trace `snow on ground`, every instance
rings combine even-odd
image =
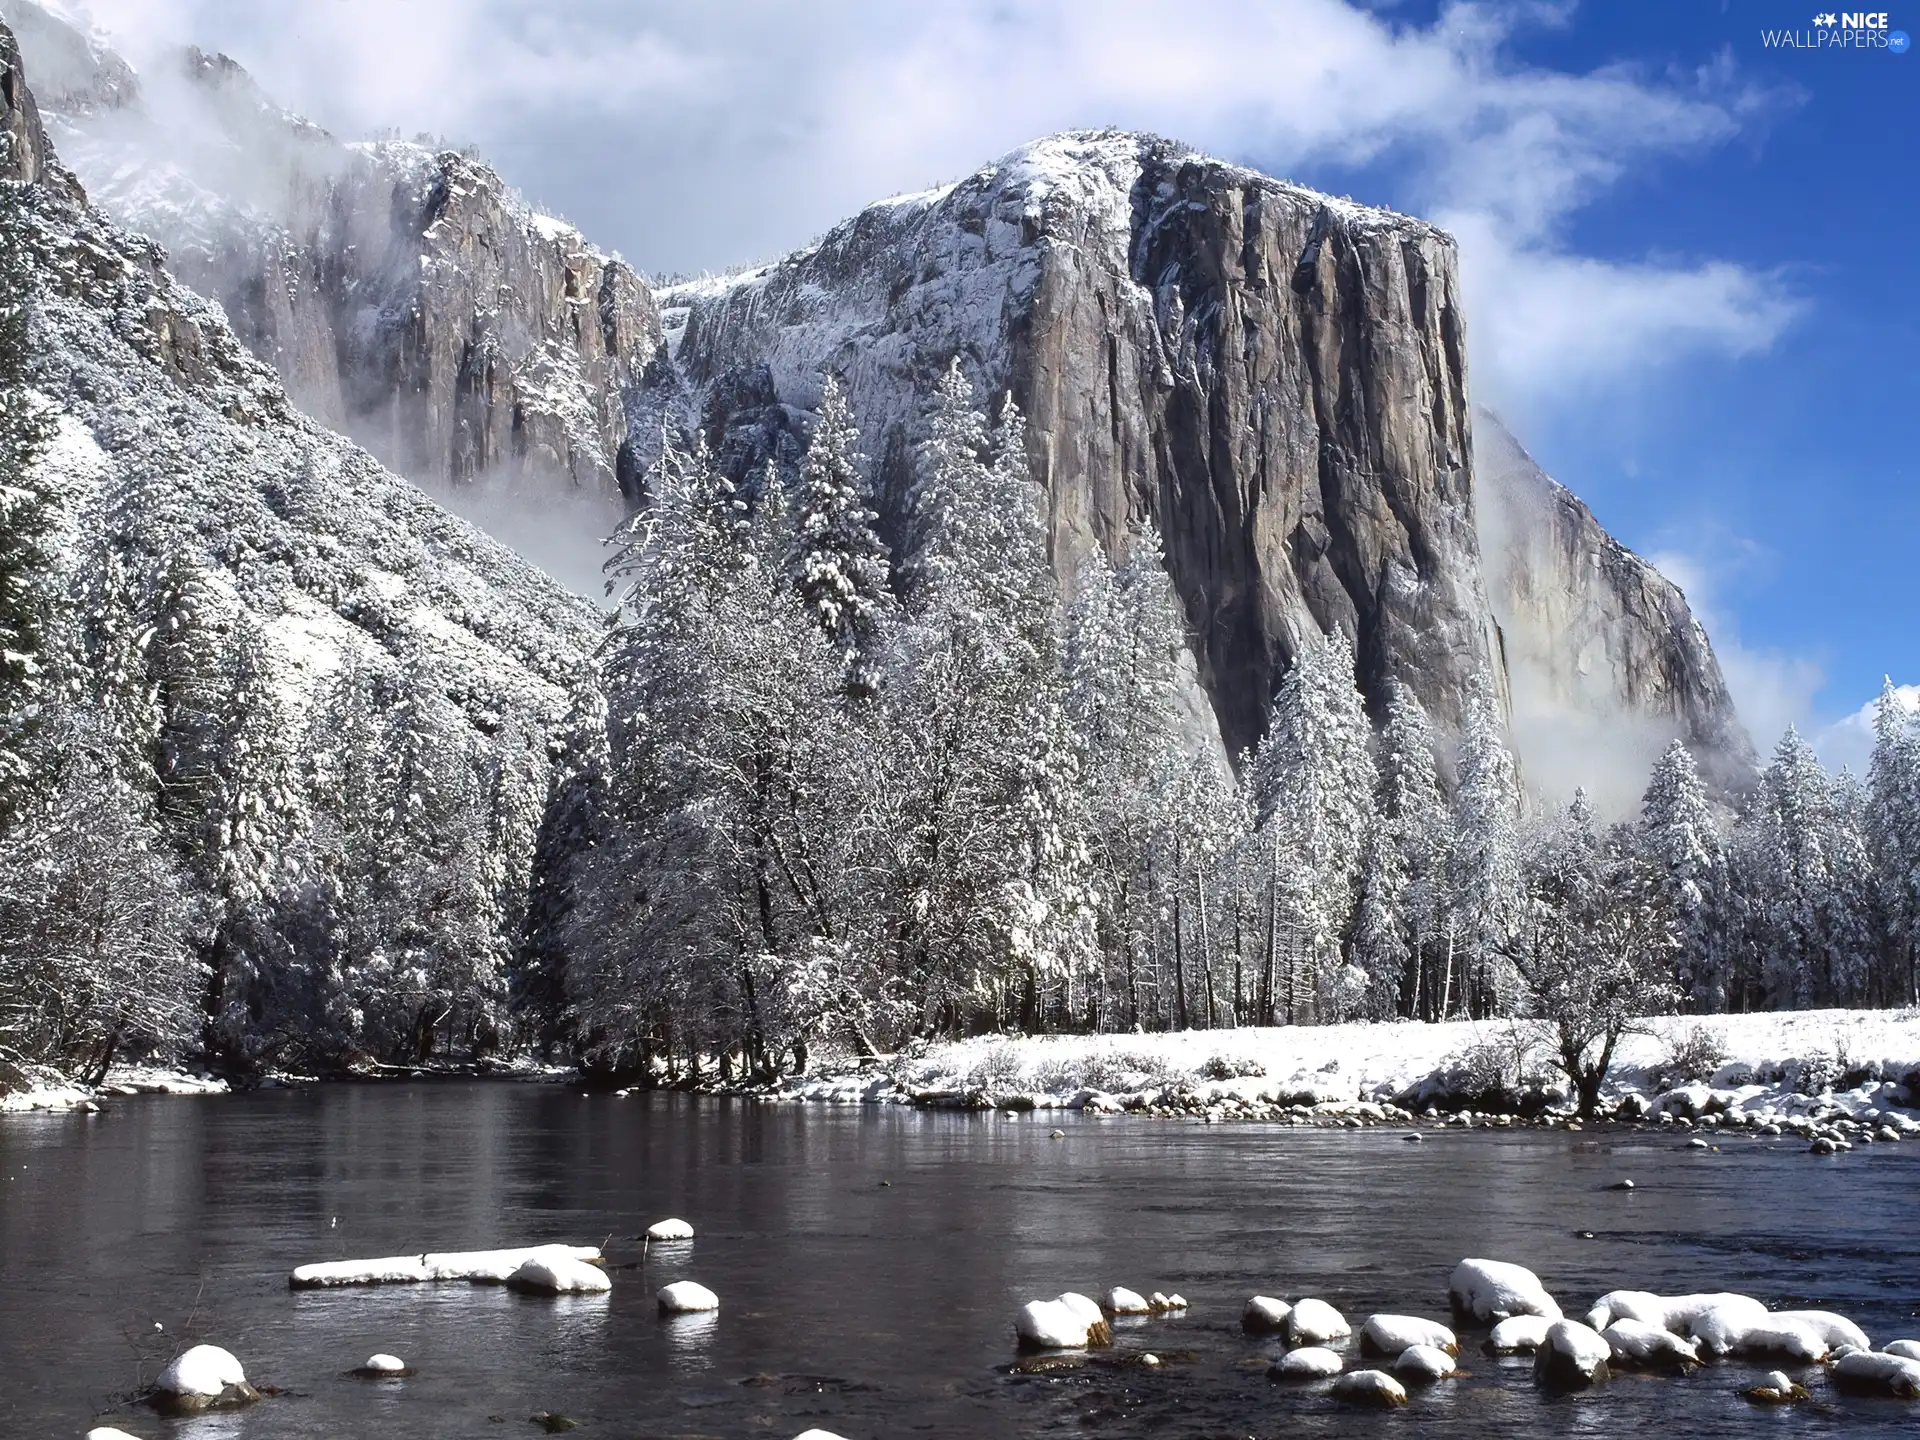
[[[289,1276],[290,1288],[306,1289],[448,1281],[505,1284],[530,1261],[555,1266],[600,1262],[602,1256],[598,1247],[549,1244],[475,1252],[450,1252],[312,1263],[296,1267]]]
[[[158,1067],[136,1066],[112,1068],[105,1083],[96,1088],[84,1086],[41,1067],[25,1073],[26,1085],[11,1092],[0,1093],[0,1112],[65,1111],[97,1109],[100,1097],[148,1094],[199,1095],[226,1093],[228,1087],[224,1081]]]
[[[927,1046],[862,1067],[854,1064],[790,1083],[780,1098],[843,1103],[882,1102],[982,1107],[992,1105],[1204,1112],[1216,1119],[1307,1107],[1323,1119],[1391,1119],[1381,1107],[1395,1101],[1411,1110],[1459,1110],[1458,1096],[1475,1093],[1473,1078],[1524,1053],[1523,1069],[1557,1108],[1566,1106],[1564,1082],[1550,1069],[1539,1031],[1523,1021],[1381,1023],[1085,1036],[987,1037]],[[1627,1116],[1806,1128],[1835,1119],[1920,1134],[1905,1079],[1912,1073],[1920,1086],[1920,1010],[1818,1011],[1650,1018],[1622,1042],[1603,1100]]]

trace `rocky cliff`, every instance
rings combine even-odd
[[[1224,740],[1235,749],[1258,738],[1269,695],[1303,635],[1339,625],[1356,638],[1364,686],[1378,699],[1389,676],[1410,683],[1443,722],[1457,720],[1469,676],[1499,668],[1474,535],[1464,343],[1451,239],[1420,221],[1339,201],[1136,134],[1065,134],[1024,149],[948,188],[874,205],[808,249],[764,270],[662,292],[663,317],[687,401],[739,462],[784,442],[830,369],[845,378],[884,500],[898,504],[913,464],[921,399],[954,355],[988,396],[1009,392],[1026,413],[1062,570],[1094,544],[1112,549],[1144,518],[1160,527]]]
[[[295,403],[411,478],[440,488],[505,477],[617,496],[620,454],[628,433],[626,398],[659,343],[658,319],[647,285],[630,267],[588,244],[574,228],[526,206],[486,165],[458,152],[398,140],[348,146],[274,104],[232,59],[189,49],[139,78],[117,56],[25,0],[4,0],[35,74],[44,56],[53,87],[43,98],[54,140],[99,204],[120,223],[157,239],[181,280],[221,302],[240,341],[280,372]]]
[[[1638,786],[1658,752],[1675,737],[1684,739],[1724,787],[1739,788],[1756,761],[1705,632],[1678,587],[1607,533],[1583,501],[1545,474],[1497,417],[1482,408],[1474,416],[1479,525],[1488,597],[1499,625],[1513,694],[1513,735],[1530,773],[1541,781],[1592,768],[1594,747],[1611,748],[1623,761],[1621,783]]]

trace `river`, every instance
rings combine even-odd
[[[539,1433],[527,1417],[546,1410],[576,1419],[581,1440],[701,1436],[786,1440],[812,1426],[852,1437],[1375,1435],[1386,1420],[1264,1378],[1277,1342],[1243,1337],[1237,1319],[1248,1295],[1321,1296],[1359,1322],[1377,1310],[1444,1317],[1448,1272],[1469,1254],[1529,1264],[1576,1314],[1606,1288],[1746,1291],[1774,1304],[1836,1308],[1882,1340],[1920,1333],[1920,1144],[1884,1145],[1819,1160],[1790,1139],[1697,1151],[1657,1132],[1439,1132],[1412,1146],[1396,1130],[1313,1131],[1039,1114],[1018,1118],[672,1097],[582,1096],[562,1085],[476,1084],[333,1085],[224,1097],[123,1099],[99,1116],[0,1116],[1,1431],[18,1436],[81,1436],[92,1422],[180,1440],[492,1437]],[[1736,1394],[1758,1371],[1728,1363],[1681,1378],[1625,1376],[1573,1398],[1541,1397],[1525,1361],[1494,1361],[1462,1335],[1468,1377],[1420,1391],[1389,1423],[1445,1436],[1747,1435],[1778,1421]],[[610,1244],[612,1295],[548,1301],[466,1284],[291,1293],[284,1277],[296,1262],[548,1241]],[[1120,1285],[1185,1294],[1187,1315],[1124,1327],[1112,1349],[1040,1374],[1015,1372],[1011,1317],[1022,1300]],[[255,1382],[283,1391],[247,1411],[165,1422],[126,1398],[182,1344],[202,1340],[234,1350]],[[1795,1436],[1909,1431],[1920,1406],[1839,1398],[1821,1386],[1790,1422]],[[722,1296],[718,1316],[662,1321],[652,1291],[677,1278],[699,1279]],[[401,1382],[362,1382],[343,1373],[377,1350],[398,1354],[420,1373]],[[667,1215],[695,1224],[694,1244],[644,1253],[632,1237]],[[1125,1363],[1150,1349],[1158,1368]]]

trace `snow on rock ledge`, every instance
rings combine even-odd
[[[172,1414],[189,1414],[216,1408],[229,1408],[249,1404],[260,1399],[259,1393],[247,1382],[241,1363],[229,1351],[210,1345],[198,1345],[173,1358],[156,1380],[149,1400],[157,1408]]]
[[[289,1288],[305,1289],[465,1280],[474,1283],[504,1284],[530,1259],[564,1259],[580,1262],[598,1262],[603,1258],[598,1246],[577,1247],[553,1244],[476,1252],[425,1253],[418,1255],[315,1263],[299,1266],[289,1276]]]
[[[529,1257],[516,1268],[505,1282],[509,1288],[522,1292],[548,1295],[605,1293],[612,1288],[610,1278],[600,1268],[562,1253],[550,1252]]]
[[[1532,1315],[1559,1321],[1562,1311],[1530,1269],[1506,1262],[1471,1258],[1462,1260],[1453,1273],[1449,1286],[1450,1299],[1457,1318],[1485,1323],[1501,1321],[1517,1315]]]

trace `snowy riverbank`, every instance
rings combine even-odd
[[[27,1076],[28,1082],[23,1088],[0,1093],[0,1113],[55,1112],[97,1109],[103,1099],[149,1094],[200,1095],[228,1093],[228,1085],[221,1080],[163,1068],[145,1067],[115,1067],[104,1082],[96,1087],[85,1086],[47,1070],[38,1070]]]
[[[954,1108],[1068,1108],[1333,1123],[1425,1116],[1554,1118],[1572,1109],[1564,1083],[1551,1068],[1537,1029],[1507,1021],[1439,1023],[1385,1023],[1094,1036],[992,1037],[942,1044],[790,1083],[780,1098],[839,1103],[905,1103]],[[1765,1127],[1813,1134],[1847,1121],[1847,1132],[1920,1133],[1912,1107],[1920,1098],[1920,1011],[1831,1011],[1653,1018],[1623,1040],[1603,1095],[1603,1107],[1616,1118],[1648,1118],[1658,1123]]]

